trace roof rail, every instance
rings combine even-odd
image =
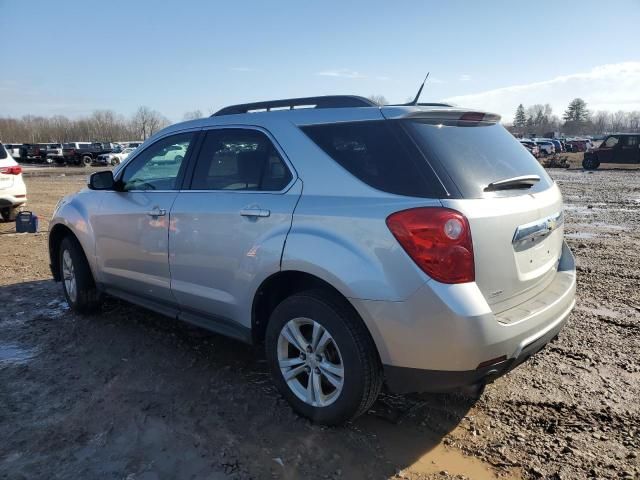
[[[235,114],[240,114],[255,111],[269,111],[273,109],[293,109],[297,107],[316,108],[337,108],[360,107],[370,107],[378,105],[370,100],[360,96],[338,95],[332,96],[325,96],[285,99],[250,103],[228,106],[214,113],[211,117]]]

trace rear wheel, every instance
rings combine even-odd
[[[291,296],[278,305],[272,314],[267,327],[265,343],[267,361],[277,387],[296,412],[318,423],[332,425],[339,424],[365,413],[378,396],[382,383],[382,370],[373,341],[361,320],[345,300],[335,294],[321,290],[311,290]]]
[[[98,308],[100,301],[99,293],[97,292],[91,271],[81,246],[77,240],[71,236],[67,236],[61,241],[59,252],[59,269],[62,281],[63,290],[66,300],[73,311],[80,313],[90,313]]]
[[[15,221],[19,212],[19,207],[6,207],[0,210],[0,212],[3,220],[7,222],[11,222]]]

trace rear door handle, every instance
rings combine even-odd
[[[270,215],[270,210],[265,209],[253,208],[247,208],[240,210],[240,216],[251,217],[269,217]]]
[[[161,209],[158,207],[154,207],[151,211],[147,212],[147,215],[153,217],[165,216],[166,215],[166,211],[165,209]]]

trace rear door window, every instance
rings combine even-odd
[[[542,191],[550,187],[553,182],[538,161],[506,130],[500,124],[489,122],[441,121],[431,119],[401,120],[420,148],[429,162],[442,178],[449,177],[463,198],[482,198],[490,196],[520,195]],[[526,175],[536,175],[540,177],[540,181],[530,188],[525,189],[504,190],[500,192],[484,192],[489,183]]]
[[[251,129],[228,128],[208,131],[197,161],[191,186],[192,190],[272,191],[278,192],[284,189],[291,181],[293,177],[289,169],[270,139],[262,132]]]
[[[398,125],[391,121],[367,121],[363,122],[340,123],[306,126],[301,128],[325,153],[354,176],[371,187],[385,192],[399,195],[434,198],[444,195],[444,189],[433,172],[407,136]]]

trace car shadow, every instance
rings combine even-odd
[[[424,473],[438,473],[439,469],[476,478],[494,478],[474,476],[475,460],[443,446],[443,439],[458,426],[477,400],[461,395],[395,395],[383,393],[367,414],[343,426],[330,428],[316,425],[294,414],[273,385],[261,350],[184,323],[175,321],[108,297],[99,315],[79,316],[70,312],[57,283],[45,280],[1,286],[0,346],[7,345],[23,357],[0,359],[0,382],[6,389],[2,399],[9,407],[0,428],[0,437],[13,439],[0,445],[0,469],[15,475],[28,471],[68,472],[69,461],[82,468],[84,478],[102,478],[108,474],[125,475],[136,472],[136,461],[155,465],[157,475],[179,478],[200,474],[205,469],[257,478],[280,476],[284,478],[332,478],[338,471],[341,478],[388,478],[411,466]],[[21,457],[18,453],[30,445],[38,455]]]

